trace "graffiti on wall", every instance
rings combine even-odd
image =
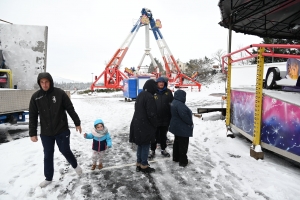
[[[277,99],[266,96],[264,96],[263,101],[262,123],[261,134],[261,141],[268,144],[295,154],[300,156],[300,107]]]
[[[241,91],[232,91],[231,96],[231,123],[245,132],[252,136],[253,136],[254,118],[255,95],[254,93]]]

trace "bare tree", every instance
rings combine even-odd
[[[212,58],[213,60],[218,62],[219,66],[220,67],[221,67],[222,61],[222,56],[225,55],[225,50],[219,49],[218,51],[217,49],[217,53],[216,51],[212,56]]]

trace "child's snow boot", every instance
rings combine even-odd
[[[96,166],[96,164],[93,164],[91,168],[91,170],[95,170]]]
[[[102,169],[103,167],[102,163],[100,163],[98,167],[98,169]]]

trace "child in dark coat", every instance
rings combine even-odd
[[[93,139],[93,143],[92,150],[93,148],[92,158],[93,164],[91,170],[95,170],[95,169],[97,166],[97,162],[99,163],[98,168],[98,169],[102,169],[103,168],[103,164],[102,163],[105,151],[107,148],[107,147],[111,148],[112,147],[112,143],[110,135],[108,131],[107,127],[104,126],[104,122],[100,119],[96,119],[94,123],[94,128],[93,128],[91,133],[86,133],[84,134],[84,138],[89,139]]]
[[[179,162],[179,166],[185,167],[188,163],[187,153],[188,149],[189,141],[189,137],[193,137],[193,128],[192,111],[185,105],[186,97],[186,92],[182,90],[177,90],[174,94],[174,99],[171,104],[171,115],[172,115],[169,128],[169,131],[175,135],[175,139],[173,145],[173,161],[178,162]]]

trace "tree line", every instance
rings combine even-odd
[[[186,63],[186,70],[181,72],[183,73],[190,77],[193,77],[193,79],[199,82],[204,82],[209,81],[214,74],[222,72],[221,71],[221,66],[222,56],[225,55],[225,51],[221,49],[218,50],[213,54],[211,58],[205,56],[202,58],[194,59],[190,59],[188,63]],[[155,62],[156,62],[159,69],[160,75],[165,76],[166,75],[166,71],[164,65],[156,58],[154,58]],[[148,73],[155,71],[155,68],[152,62],[151,62],[148,69]],[[213,64],[217,61],[217,68],[213,68]],[[176,69],[171,69],[169,70],[176,73]],[[192,75],[197,75],[195,76]]]
[[[89,90],[91,85],[91,82],[87,83],[81,82],[71,82],[67,83],[63,82],[59,83],[58,82],[54,82],[54,86],[60,88],[64,90]]]

